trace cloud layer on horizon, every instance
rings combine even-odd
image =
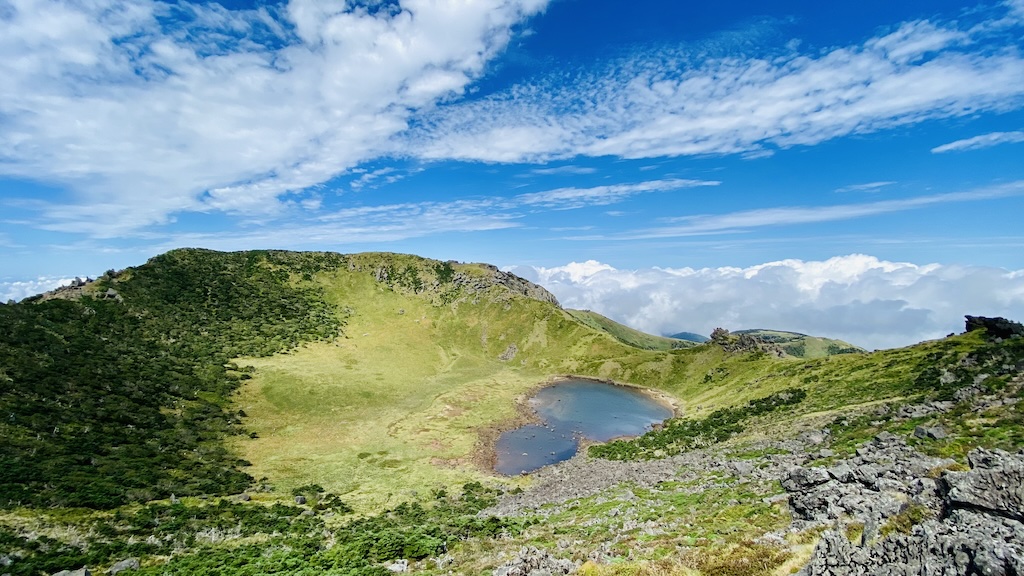
[[[963,331],[964,314],[1008,317],[1019,321],[1024,319],[1024,270],[1011,271],[987,267],[891,262],[858,253],[819,261],[784,260],[743,268],[652,268],[622,271],[597,261],[575,262],[559,267],[514,267],[509,270],[548,288],[566,308],[594,310],[624,324],[656,335],[688,331],[708,335],[716,326],[731,329],[770,328],[840,339],[869,349],[898,347]]]

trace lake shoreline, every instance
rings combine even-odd
[[[516,398],[517,416],[480,431],[481,442],[473,461],[489,473],[505,478],[514,478],[564,460],[571,426],[572,452],[566,457],[571,458],[593,444],[625,438],[632,438],[659,427],[668,419],[678,416],[680,412],[679,404],[673,397],[663,392],[634,384],[577,375],[556,375],[545,379]],[[545,391],[563,384],[569,385],[560,397],[542,398]],[[557,415],[556,409],[562,400],[568,400],[569,416]],[[528,460],[522,465],[525,472],[509,472],[520,467],[516,455],[520,450]],[[531,435],[527,438],[509,438],[506,433],[522,430]],[[598,388],[586,387],[573,389],[572,384],[598,384]],[[503,437],[509,444],[502,450],[498,449]],[[622,388],[625,394],[600,387]],[[608,415],[613,419],[594,418],[594,414]],[[499,470],[502,458],[510,459],[505,461],[505,471]],[[607,436],[624,429],[630,432]],[[531,425],[539,425],[539,429],[527,429]],[[548,463],[551,455],[559,459]],[[622,420],[616,414],[616,410],[621,410]]]

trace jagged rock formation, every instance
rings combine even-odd
[[[546,551],[531,546],[520,549],[515,557],[493,570],[493,576],[553,576],[569,574],[579,566],[571,560],[556,558]]]
[[[456,272],[452,279],[455,284],[473,291],[481,291],[495,285],[503,286],[513,293],[525,296],[532,299],[550,303],[560,307],[556,297],[544,288],[509,272],[500,271],[496,266],[486,265],[479,265],[491,273],[485,276]]]
[[[955,575],[1018,576],[1024,573],[1024,529],[1022,507],[1024,497],[1024,453],[1012,454],[1002,451],[975,450],[969,455],[970,472],[944,472],[937,480],[932,478],[936,469],[927,467],[937,462],[908,448],[899,437],[888,435],[877,439],[862,457],[859,451],[852,467],[847,461],[827,469],[795,469],[782,484],[789,491],[794,514],[805,521],[822,519],[864,523],[859,544],[852,543],[842,529],[826,531],[801,574],[808,576],[849,576],[875,574],[951,576]],[[897,530],[879,539],[877,530],[883,521],[892,525],[899,519],[911,522],[908,534]],[[914,519],[932,517],[913,525]]]
[[[965,315],[966,323],[966,331],[985,330],[990,337],[1004,339],[1016,336],[1020,337],[1024,336],[1024,325],[1018,322],[1013,321],[1000,317],[993,318]]]

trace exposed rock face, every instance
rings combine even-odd
[[[901,437],[883,432],[871,442],[857,450],[857,455],[827,468],[793,468],[782,481],[782,485],[790,494],[790,506],[798,527],[803,527],[853,518],[865,524],[881,525],[884,521],[904,510],[908,503],[937,508],[939,504],[936,482],[930,477],[931,471],[950,465],[953,461],[924,456],[909,447]]]
[[[551,303],[560,307],[556,297],[544,288],[511,273],[500,271],[496,267],[485,265],[490,275],[482,277],[458,272],[453,276],[452,281],[456,284],[473,291],[484,290],[491,286],[500,285],[508,289],[511,293],[528,297],[532,299]]]
[[[1001,317],[979,317],[966,315],[966,332],[984,329],[992,338],[1001,338],[1005,339],[1014,336],[1024,336],[1024,325]]]
[[[496,568],[492,572],[493,576],[553,576],[569,574],[577,568],[577,564],[570,560],[556,558],[546,551],[539,550],[533,547],[523,547],[513,559]]]
[[[866,478],[860,471],[865,467],[840,471],[839,476],[867,479],[874,475],[879,495],[869,498],[877,504],[885,491],[905,493],[906,503],[897,500],[896,506],[845,506],[841,488],[816,503],[827,508],[832,498],[840,497],[836,503],[848,517],[865,522],[865,537],[858,546],[852,543],[840,529],[824,532],[809,562],[800,573],[807,576],[911,575],[942,576],[1024,576],[1024,528],[1022,510],[1024,474],[1024,452],[1012,455],[1002,451],[978,450],[970,453],[971,470],[967,472],[945,472],[938,482],[917,474],[926,463],[920,455],[903,454],[912,460],[900,460],[902,469],[893,482],[882,484],[888,474],[876,475],[878,463],[864,462],[876,468]],[[877,517],[886,518],[907,510],[908,502],[926,508],[934,517],[911,527],[910,534],[894,533],[880,539],[868,534]],[[792,502],[807,503],[829,483],[812,485],[808,491],[805,483],[789,482]],[[903,450],[887,438],[876,450],[881,455]],[[822,516],[821,509],[802,508],[803,516]],[[836,516],[829,510],[826,516]]]
[[[987,514],[1007,517],[1018,522],[1024,522],[1024,457],[1010,457],[1006,452],[977,449],[968,456],[972,470],[968,472],[949,472],[940,479],[940,488],[944,491],[949,507],[975,510]]]

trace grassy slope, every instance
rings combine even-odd
[[[575,319],[594,328],[608,333],[620,341],[631,346],[645,350],[671,350],[692,347],[698,343],[674,338],[651,335],[628,327],[590,310],[565,310]]]
[[[970,348],[970,337],[867,355],[844,355],[814,360],[774,359],[755,353],[729,354],[712,345],[667,351],[641,350],[581,321],[578,311],[565,311],[547,303],[509,295],[500,285],[444,304],[436,290],[415,293],[378,282],[368,271],[341,269],[316,275],[329,300],[350,312],[345,336],[333,342],[310,344],[286,354],[243,361],[257,369],[255,376],[243,389],[236,403],[250,416],[245,425],[260,437],[235,441],[241,457],[253,462],[252,476],[265,476],[281,489],[312,481],[340,494],[359,508],[368,509],[408,498],[411,492],[489,476],[479,460],[481,432],[518,417],[517,400],[549,378],[568,374],[589,376],[661,389],[675,399],[685,414],[697,416],[795,386],[807,388],[810,394],[795,412],[814,421],[839,408],[904,395],[921,358],[938,348]],[[497,358],[514,342],[519,352],[506,363]],[[455,269],[466,275],[487,272],[462,264]],[[401,267],[421,260],[388,256],[401,259]]]
[[[793,332],[763,329],[737,330],[734,334],[746,334],[757,337],[765,341],[778,344],[786,353],[799,358],[818,358],[833,355],[864,352],[866,350],[840,340],[811,336]]]

